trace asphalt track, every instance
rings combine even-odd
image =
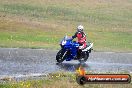
[[[64,61],[62,64],[57,65],[56,62],[55,58],[56,54],[59,51],[55,50],[36,49],[19,49],[5,48],[1,48],[0,51],[0,77],[7,76],[14,76],[18,77],[27,76],[38,76],[42,74],[47,74],[52,72],[61,71],[68,71],[73,72],[80,66],[79,62],[74,60],[69,62]],[[112,72],[114,73],[119,72],[132,72],[132,53],[123,53],[105,52],[92,52],[88,60],[85,64],[81,65],[86,69],[86,71],[97,73]]]

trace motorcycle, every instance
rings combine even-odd
[[[64,60],[69,61],[73,60],[77,60],[81,63],[86,62],[89,56],[89,52],[90,54],[93,46],[93,43],[88,42],[87,45],[87,47],[82,50],[79,50],[79,43],[75,42],[77,41],[72,41],[73,39],[67,36],[65,36],[60,43],[61,48],[57,54],[56,56],[56,60],[58,63],[62,63]]]

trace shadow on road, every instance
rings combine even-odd
[[[72,72],[76,71],[81,65],[83,68],[87,68],[89,66],[85,63],[82,64],[78,63],[80,64],[72,63],[59,63],[61,64],[57,64],[60,68],[60,69]]]

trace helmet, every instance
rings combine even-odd
[[[82,32],[84,28],[82,25],[79,25],[77,28],[78,33],[79,32]]]

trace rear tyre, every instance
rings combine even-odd
[[[82,52],[81,56],[79,60],[80,63],[85,63],[87,60],[89,56],[89,53],[87,52]]]
[[[62,49],[57,53],[56,57],[56,61],[59,63],[61,63],[65,60],[63,58],[63,54],[64,54]]]

